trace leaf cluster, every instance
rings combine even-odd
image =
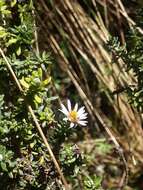
[[[136,28],[135,28],[129,32],[127,36],[126,46],[121,46],[119,41],[118,38],[114,37],[110,39],[107,45],[110,50],[112,51],[114,62],[121,58],[124,60],[125,64],[123,69],[124,69],[123,73],[124,71],[129,72],[129,71],[133,72],[136,82],[133,84],[128,84],[122,88],[125,89],[122,91],[126,91],[128,95],[129,99],[129,101],[132,105],[136,107],[138,111],[142,112],[143,110],[143,65],[143,38]]]

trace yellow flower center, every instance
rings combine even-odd
[[[69,118],[71,122],[77,122],[78,114],[76,111],[71,111],[69,114]]]

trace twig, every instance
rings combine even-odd
[[[33,1],[31,1],[32,3],[32,9],[33,23],[34,30],[35,44],[37,54],[39,54],[39,48],[38,41],[38,37],[36,25],[35,14],[34,6],[33,5]]]
[[[119,14],[121,14],[119,10],[119,4],[118,6],[117,2],[115,2],[116,11],[117,19],[118,17],[119,31],[122,43],[123,44],[125,44],[125,40],[123,28],[122,29],[121,15]]]
[[[108,28],[109,30],[109,24],[108,15],[108,11],[107,0],[104,0],[104,17],[107,30]]]

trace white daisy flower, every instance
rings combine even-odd
[[[88,125],[87,124],[87,120],[86,122],[87,117],[87,113],[85,112],[85,108],[84,106],[78,109],[78,105],[77,102],[72,110],[72,108],[70,100],[67,100],[67,108],[62,104],[61,103],[61,107],[60,111],[66,116],[64,119],[65,121],[69,121],[71,122],[70,125],[71,128],[77,125],[78,124],[84,126]]]

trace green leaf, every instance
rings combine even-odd
[[[23,175],[23,172],[20,168],[18,171],[21,176]]]
[[[30,143],[30,147],[33,148],[35,146],[35,142],[31,142],[33,143]]]
[[[6,10],[7,7],[4,3],[1,7],[0,5],[0,10],[2,11]]]
[[[38,70],[38,75],[41,79],[42,75],[42,69],[40,67]]]
[[[12,179],[14,177],[12,172],[8,173],[8,176]]]
[[[21,85],[26,89],[30,88],[29,87],[29,85],[24,79],[23,77],[20,81]]]
[[[17,39],[16,38],[13,38],[9,39],[9,40],[6,45],[9,46],[17,42]]]
[[[4,155],[0,154],[0,163],[3,159],[3,156]]]
[[[51,81],[52,78],[50,77],[45,80],[43,82],[44,85],[48,85]]]
[[[3,5],[4,7],[5,2],[6,1],[1,0],[0,3],[0,10]]]
[[[44,162],[44,156],[41,156],[39,160],[39,164],[42,165]]]
[[[100,176],[96,176],[94,180],[94,181],[96,188],[99,188],[101,186],[102,178]]]
[[[20,45],[16,51],[16,54],[19,56],[21,53],[21,48]]]
[[[48,102],[57,100],[59,97],[57,96],[52,96],[54,97],[47,98],[47,100]]]
[[[11,7],[15,6],[17,1],[16,0],[12,0],[11,3]]]
[[[3,11],[2,9],[2,13],[6,15],[11,14],[11,11],[9,10],[4,9]]]
[[[8,34],[5,29],[6,28],[4,28],[0,26],[0,38],[2,38],[8,35]]]
[[[7,168],[6,163],[5,162],[1,162],[0,164],[3,171],[8,171]]]
[[[41,103],[42,101],[41,97],[40,97],[37,95],[35,95],[35,99],[37,103]]]
[[[84,182],[84,184],[86,188],[86,190],[88,189],[92,190],[90,189],[95,190],[96,190],[96,189],[101,187],[102,178],[98,176],[94,175],[94,176],[89,177],[91,176],[86,176]]]

